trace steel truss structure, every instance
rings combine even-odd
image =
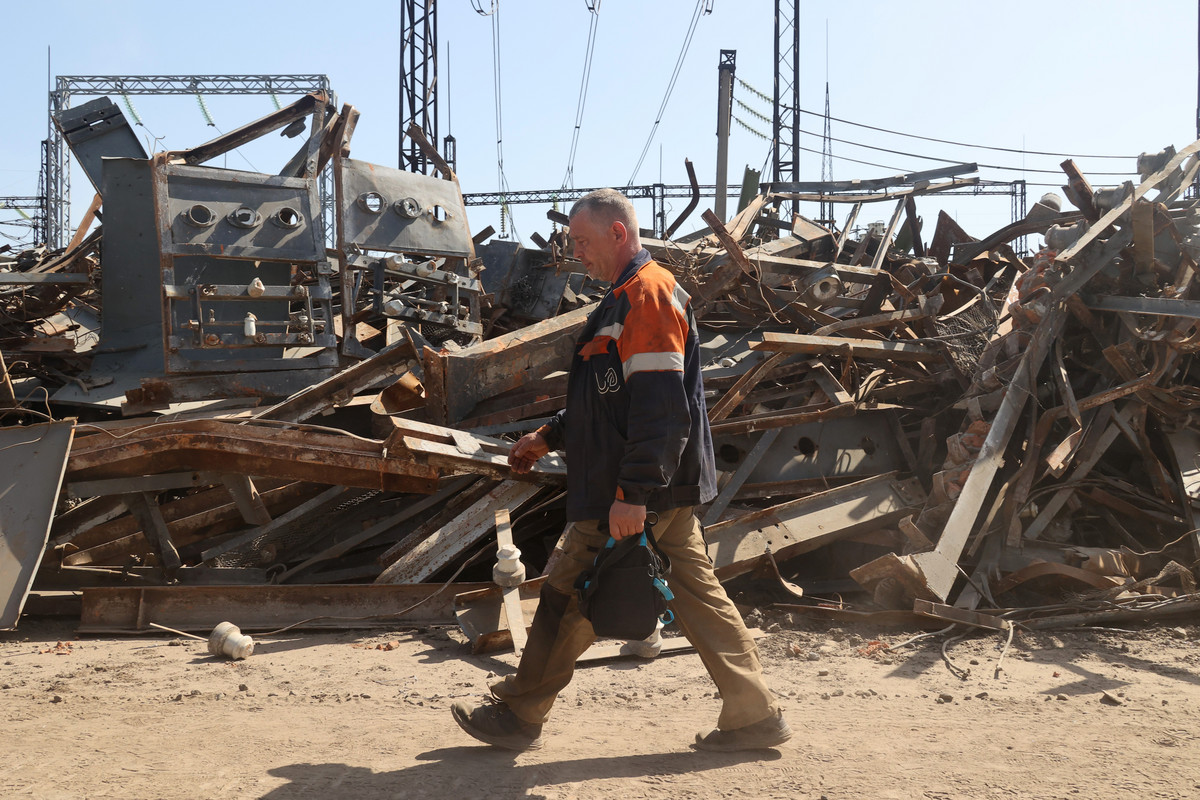
[[[774,53],[775,73],[774,77],[772,142],[773,160],[773,180],[779,182],[799,182],[800,135],[799,120],[800,97],[799,92],[799,26],[800,0],[775,0]],[[790,211],[795,214],[799,204],[794,201],[790,204]]]
[[[400,4],[400,86],[399,93],[400,121],[399,166],[403,170],[430,175],[432,163],[417,143],[403,134],[414,123],[424,131],[429,141],[438,146],[437,26],[437,0],[403,0]]]
[[[549,204],[576,200],[600,187],[571,189],[548,189],[500,192],[463,193],[464,204],[468,206],[498,205],[502,202],[513,205],[522,204]],[[653,229],[657,237],[662,237],[666,227],[665,216],[665,199],[670,198],[691,198],[693,188],[689,185],[649,184],[645,185],[622,187],[622,192],[631,199],[651,199],[653,204]],[[1010,195],[1012,199],[1012,221],[1016,222],[1024,218],[1026,213],[1026,181],[1019,180],[1011,182],[998,182],[984,181],[941,192],[938,194]],[[718,188],[714,185],[699,185],[699,195],[705,198],[715,198]],[[727,189],[727,197],[740,197],[739,187]],[[881,195],[880,199],[886,199],[886,195]]]
[[[221,75],[57,76],[55,89],[49,93],[49,112],[52,121],[79,96],[122,95],[246,95],[305,94],[316,91],[330,92],[329,77],[319,74],[297,74],[293,75]],[[42,167],[45,190],[42,214],[45,221],[45,241],[51,248],[64,247],[72,233],[70,221],[70,152],[60,131],[52,124],[48,145],[45,149]],[[327,173],[321,175],[320,192],[323,206],[331,201],[332,194]]]

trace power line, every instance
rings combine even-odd
[[[633,185],[639,171],[649,150],[670,98],[688,52],[696,27],[701,16],[711,13],[713,0],[698,0],[680,52],[657,114],[643,149],[627,185]]]
[[[912,134],[851,121],[835,117],[829,117],[834,121],[853,126],[904,137],[957,146],[1018,154],[1048,156],[1062,158],[1111,159],[1129,159],[1135,156],[1120,155],[1071,154],[974,144]],[[738,80],[741,85],[753,94],[768,102],[772,102],[771,98],[747,83],[740,76]],[[801,108],[800,112],[811,116],[824,117],[822,114]]]
[[[1062,158],[1113,159],[1129,159],[1135,156],[1119,155],[1069,154],[985,145],[972,144],[901,132],[879,127],[853,122],[835,117],[829,119],[845,124],[900,136],[938,143],[964,147],[1017,154],[1048,156]],[[823,115],[800,108],[801,113],[816,116]]]
[[[832,141],[872,150],[910,157],[946,163],[960,163],[959,159],[947,159],[929,156],[864,144],[850,140],[841,139],[836,137],[830,137]],[[1014,167],[999,165],[979,163],[979,167],[1006,171],[1043,173],[1048,174],[1061,174],[1061,170],[1044,169],[1024,167]],[[1116,176],[1132,175],[1137,173],[1131,171],[1124,172],[1090,172],[1091,175]],[[822,135],[800,129],[799,133],[818,137]]]
[[[577,105],[577,109],[566,171],[563,180],[562,188],[567,188],[568,184],[573,182],[573,171],[579,137],[589,83],[599,17],[599,11],[601,0],[585,0],[591,16],[581,85]]]

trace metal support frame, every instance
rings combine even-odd
[[[0,225],[16,225],[31,228],[33,244],[41,241],[41,233],[44,228],[44,196],[40,195],[31,197],[23,196],[10,196],[0,197],[0,210],[16,210],[20,212],[31,210],[35,212],[32,217],[22,214],[25,218],[20,220],[0,221]]]
[[[436,146],[438,138],[437,33],[437,0],[403,0],[400,4],[400,24],[399,127],[400,135],[398,164],[401,169],[424,174],[430,174],[432,163],[417,142],[402,134],[414,123],[425,132],[426,138]]]
[[[321,74],[297,75],[233,75],[57,76],[55,89],[49,93],[49,113],[52,119],[69,107],[74,97],[113,94],[122,95],[250,95],[305,94],[316,91],[329,92],[329,77]],[[52,124],[50,136],[46,143],[43,161],[44,183],[44,205],[43,210],[45,243],[52,248],[64,247],[73,231],[70,222],[70,151],[60,131]],[[324,218],[331,208],[332,198],[331,185],[327,173],[323,171],[320,182],[320,194]]]
[[[722,220],[726,220],[726,202],[728,190],[728,141],[732,108],[733,91],[736,68],[736,51],[721,49],[718,70],[717,143],[717,161],[715,213]]]
[[[1011,182],[1012,212],[1012,222],[1016,223],[1026,218],[1027,210],[1027,188],[1025,180],[1016,180]],[[1023,235],[1015,240],[1015,250],[1019,255],[1027,252],[1027,236]]]
[[[799,81],[799,30],[800,0],[775,0],[774,58],[775,68],[773,102],[774,107],[772,133],[773,141],[773,178],[777,181],[799,181],[800,134],[799,113],[800,104]],[[791,207],[792,214],[798,212],[798,203],[793,201]]]

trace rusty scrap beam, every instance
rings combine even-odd
[[[751,343],[751,349],[764,351],[818,355],[847,355],[857,359],[937,362],[946,360],[943,351],[920,344],[897,342],[883,342],[874,340],[764,332],[761,341]]]
[[[540,491],[540,487],[515,481],[505,481],[467,509],[456,519],[415,546],[387,568],[376,580],[376,584],[394,584],[427,580],[477,542],[495,527],[495,511],[500,508],[517,509]]]
[[[427,347],[424,353],[425,380],[430,418],[438,424],[451,425],[467,417],[480,401],[540,379],[552,372],[567,369],[574,353],[575,338],[596,305],[592,304],[576,310],[454,352],[439,352]]]
[[[706,528],[709,555],[721,581],[752,571],[768,551],[781,560],[809,552],[838,539],[888,525],[920,508],[926,497],[916,480],[901,480],[892,472],[750,513]]]
[[[383,441],[310,429],[234,423],[220,420],[195,420],[151,425],[128,433],[119,439],[93,434],[77,441],[68,464],[68,476],[71,481],[92,480],[165,472],[209,469],[224,472],[402,492],[429,493],[435,489],[438,476],[437,468],[386,455]]]
[[[454,624],[453,598],[456,594],[490,587],[491,583],[465,583],[440,586],[431,584],[383,586],[363,585],[199,586],[85,588],[79,633],[98,634],[160,633],[149,626],[151,622],[195,633],[207,633],[222,620],[234,620],[243,631],[268,631],[291,625],[311,629],[341,629]]]
[[[386,378],[398,375],[408,370],[408,363],[416,357],[411,345],[404,341],[363,360],[320,382],[297,392],[278,404],[254,414],[253,418],[296,422],[306,420],[328,408],[347,404],[356,393],[363,390]]]
[[[222,135],[208,142],[187,150],[170,152],[169,157],[172,162],[194,165],[202,164],[313,113],[325,107],[328,103],[328,95],[323,91],[316,91],[277,111]]]

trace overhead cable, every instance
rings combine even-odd
[[[923,155],[865,144],[835,137],[829,137],[832,141],[872,150],[921,159],[946,163],[961,163],[960,159],[948,159]],[[1006,171],[1042,173],[1047,174],[1061,174],[1060,170],[1034,168],[1028,167],[1015,167],[982,163],[978,163],[979,167]],[[1116,176],[1132,175],[1136,174],[1133,170],[1121,172],[1090,172],[1091,175]],[[823,138],[821,134],[800,129],[799,132],[806,135]]]
[[[669,81],[657,114],[640,156],[631,176],[627,182],[627,186],[632,186],[649,150],[670,98],[688,52],[698,21],[702,15],[711,13],[712,7],[712,0],[698,0],[672,74]]]
[[[567,167],[563,179],[562,188],[567,188],[569,184],[573,186],[573,171],[589,83],[599,17],[599,11],[601,0],[584,0],[591,15],[582,77],[573,132],[569,152]]]
[[[974,144],[907,133],[830,116],[831,120],[844,124],[898,136],[957,146],[1018,154],[1048,156],[1061,158],[1102,159],[1129,159],[1135,156],[1120,155],[1071,154]],[[768,96],[738,77],[738,82],[747,90],[769,103],[774,101]],[[824,118],[825,114],[801,108],[801,113]]]

